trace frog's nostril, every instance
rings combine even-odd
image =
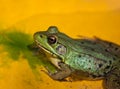
[[[40,35],[41,39],[43,36],[44,35]]]

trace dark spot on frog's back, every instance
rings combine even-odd
[[[82,55],[78,55],[79,59],[81,56]]]
[[[91,70],[90,66],[88,69]]]
[[[109,61],[110,65],[112,64],[112,61]]]
[[[82,42],[79,43],[84,44],[83,40]]]
[[[114,50],[117,51],[120,49],[116,47]]]
[[[98,68],[100,68],[104,65],[102,64],[97,65],[100,67]]]
[[[113,56],[113,60],[116,60],[115,56],[114,58]]]
[[[118,57],[118,55],[116,54],[113,56]],[[114,57],[113,60],[115,59]]]
[[[106,66],[105,69],[109,69],[110,67],[111,66]]]
[[[105,49],[105,52],[109,52],[109,49]]]

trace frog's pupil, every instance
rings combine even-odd
[[[56,43],[56,37],[54,36],[49,36],[48,38],[48,42],[49,44],[53,44]]]

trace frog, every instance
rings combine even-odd
[[[80,76],[82,79],[89,80],[96,80],[103,79],[103,84],[105,89],[120,89],[120,45],[117,44],[109,41],[103,40],[99,38],[96,37],[92,38],[83,37],[79,38],[73,38],[69,36],[62,32],[60,32],[57,26],[51,26],[46,30],[48,31],[39,31],[33,34],[34,42],[35,46],[39,49],[40,48],[45,53],[47,60],[48,61],[54,66],[56,67],[56,71],[54,73],[52,72],[46,67],[47,71],[47,73],[53,80],[60,81],[65,79],[73,74],[74,75]]]

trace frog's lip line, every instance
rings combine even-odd
[[[53,53],[49,50],[44,47],[36,40],[35,39],[35,43],[37,43],[37,46],[44,50],[46,52],[50,54],[54,57],[57,57],[57,55]]]

